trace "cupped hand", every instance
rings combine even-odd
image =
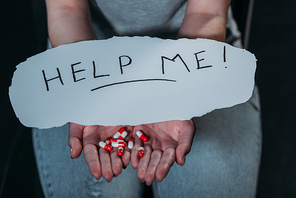
[[[115,148],[110,152],[106,150],[99,147],[99,141],[105,141],[108,137],[112,137],[122,126],[101,126],[103,125],[86,126],[73,123],[70,123],[69,128],[69,136],[68,143],[71,149],[71,158],[76,158],[80,155],[83,149],[84,157],[91,173],[96,179],[100,179],[102,175],[106,180],[110,182],[114,176],[120,175],[122,168],[124,168],[129,164],[131,156],[129,149],[125,149],[123,156],[119,157],[117,154],[117,148]],[[129,132],[126,140],[132,136],[133,126],[125,126],[126,131]]]
[[[185,158],[186,154],[190,152],[191,147],[193,138],[195,133],[195,127],[193,121],[191,120],[182,121],[178,120],[179,121],[169,121],[135,126],[133,131],[133,135],[135,139],[135,145],[132,150],[131,159],[131,163],[134,169],[138,169],[138,177],[141,181],[145,181],[147,185],[151,185],[155,178],[160,182],[165,178],[175,161],[182,166],[185,162]],[[148,137],[148,141],[144,143],[141,139],[136,136],[136,131],[140,131]],[[138,149],[140,146],[144,146],[144,156],[141,158],[138,157]]]

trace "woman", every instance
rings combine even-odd
[[[117,197],[141,197],[145,185],[139,181],[152,185],[154,197],[255,197],[256,185],[261,149],[260,116],[256,90],[251,99],[246,103],[230,108],[214,111],[202,117],[184,121],[171,121],[135,126],[125,126],[130,135],[134,136],[136,131],[141,130],[150,137],[149,143],[145,145],[145,155],[140,160],[137,156],[137,149],[140,145],[139,140],[131,152],[125,151],[122,157],[118,157],[115,150],[110,153],[102,149],[97,148],[98,142],[112,136],[120,126],[84,126],[73,123],[62,127],[45,130],[34,129],[33,137],[36,159],[43,189],[46,197],[96,197],[100,196]],[[53,47],[64,44],[87,40],[102,39],[115,35],[141,35],[156,36],[166,38],[206,38],[225,42],[228,11],[230,0],[162,0],[158,1],[150,0],[140,1],[100,0],[88,2],[87,0],[46,0],[48,20],[48,31],[50,41]],[[71,158],[78,158],[74,160],[69,159],[66,142],[69,131],[68,143],[71,149]],[[96,11],[99,17],[91,16],[90,8]],[[234,24],[230,19],[227,24]],[[136,171],[129,166],[129,161]],[[83,156],[79,156],[83,149]],[[181,166],[175,165],[175,161]]]

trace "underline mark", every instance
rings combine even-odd
[[[108,84],[101,86],[91,89],[91,91],[93,91],[103,88],[116,85],[130,83],[140,82],[147,81],[160,81],[173,82],[177,82],[176,80],[166,79],[138,79],[140,80],[135,80],[125,81],[119,82]]]

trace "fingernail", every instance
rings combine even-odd
[[[183,166],[185,163],[186,157],[183,157]]]
[[[70,155],[73,160],[72,153],[72,149],[71,147],[70,154]]]

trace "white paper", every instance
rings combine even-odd
[[[87,41],[60,46],[46,51],[30,58],[17,66],[9,92],[10,99],[16,115],[24,126],[30,127],[47,128],[61,126],[69,121],[85,125],[134,125],[172,120],[183,120],[190,119],[195,116],[201,116],[215,109],[229,107],[246,101],[251,97],[254,85],[254,76],[256,68],[256,60],[254,55],[245,50],[233,47],[225,43],[204,39],[193,40],[189,39],[169,40],[147,37],[114,37],[107,40]]]

